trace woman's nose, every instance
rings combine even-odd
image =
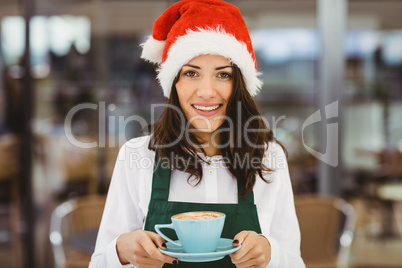
[[[200,82],[197,89],[197,96],[206,99],[212,98],[216,96],[216,91],[214,87],[214,82],[212,78],[207,77],[203,77],[200,81]]]

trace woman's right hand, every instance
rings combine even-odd
[[[141,230],[138,230],[133,232],[123,234],[118,237],[116,244],[116,248],[119,259],[122,265],[128,264],[130,263],[134,265],[139,268],[146,267],[162,267],[164,263],[175,264],[179,263],[177,259],[166,255],[159,251],[157,247],[164,249],[166,249],[165,241],[162,237],[157,234],[153,232]]]

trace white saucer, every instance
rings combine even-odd
[[[167,250],[158,249],[163,253],[169,256],[176,257],[179,261],[190,262],[204,262],[215,261],[223,258],[227,255],[232,253],[240,249],[241,245],[237,247],[232,246],[232,239],[221,238],[218,244],[217,248],[214,252],[202,253],[185,253],[181,246],[177,246],[171,243],[166,242]]]

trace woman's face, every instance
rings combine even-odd
[[[187,119],[192,127],[202,132],[210,133],[216,130],[224,121],[226,114],[226,109],[228,102],[233,90],[233,70],[231,62],[225,57],[217,55],[201,55],[194,58],[182,67],[176,87],[180,105]]]

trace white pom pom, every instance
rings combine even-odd
[[[155,39],[151,36],[149,36],[146,42],[140,45],[143,49],[141,56],[141,58],[153,63],[158,64],[162,63],[162,56],[166,41],[160,41]]]

